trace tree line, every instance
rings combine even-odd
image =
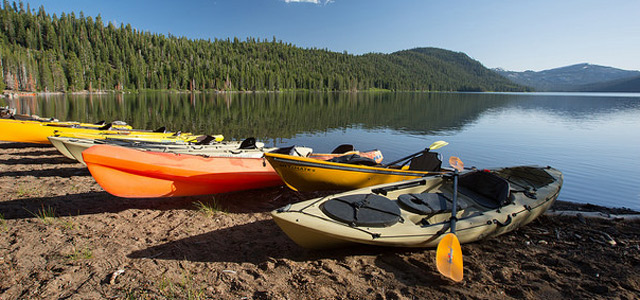
[[[63,13],[59,16],[47,14],[42,5],[36,10],[22,4],[4,0],[0,16],[0,88],[21,91],[65,92],[87,90],[209,90],[252,91],[307,90],[349,91],[375,89],[418,91],[522,91],[526,89],[505,79],[464,54],[435,48],[419,48],[387,54],[374,53],[355,55],[314,48],[304,49],[275,39],[263,40],[250,37],[243,40],[236,38],[204,40],[152,33],[132,28],[130,24],[116,26],[112,23],[105,24],[100,15],[95,17]]]

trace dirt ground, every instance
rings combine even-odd
[[[161,199],[125,199],[112,196],[102,190],[83,165],[65,158],[50,146],[0,142],[0,300],[15,299],[443,299],[586,299],[640,299],[640,222],[576,217],[545,216],[510,234],[463,246],[465,278],[461,283],[455,283],[440,276],[434,264],[435,249],[384,248],[364,246],[326,251],[314,251],[301,248],[287,238],[269,216],[269,211],[287,203],[318,197],[320,193],[297,193],[283,187],[210,196]],[[558,202],[553,209],[634,213],[626,210],[616,210]]]

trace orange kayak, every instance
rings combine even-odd
[[[92,176],[105,191],[116,196],[130,198],[170,197],[200,195],[220,193],[282,185],[282,180],[270,165],[262,158],[232,157],[205,157],[196,155],[167,153],[144,151],[109,145],[96,145],[82,152],[82,156]]]

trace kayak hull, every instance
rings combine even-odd
[[[193,155],[141,151],[122,147],[106,145],[98,145],[85,150],[82,155],[93,177],[104,190],[116,196],[130,198],[143,198],[189,196],[221,193],[282,185],[282,181],[272,168],[261,158],[227,157],[205,157]]]
[[[83,132],[99,131],[100,125],[74,122],[49,122],[7,119],[0,119],[0,140],[14,142],[18,142],[42,144],[51,144],[46,137],[54,135],[56,131]],[[131,127],[127,125],[117,125],[118,128],[126,129],[130,129]]]
[[[362,188],[375,185],[400,181],[418,178],[432,174],[432,172],[411,170],[403,170],[372,166],[355,165],[349,164],[315,160],[308,158],[272,153],[266,153],[265,157],[284,181],[287,186],[294,190],[299,191],[338,190],[345,190]]]
[[[122,139],[150,141],[165,142],[185,142],[195,140],[198,137],[190,134],[183,134],[177,135],[173,133],[156,132],[132,129],[127,125],[122,126],[118,125],[114,125],[111,129],[103,130],[98,125],[68,122],[51,122],[25,121],[6,119],[0,119],[0,140],[6,141],[43,144],[51,144],[48,138],[50,136],[64,136],[80,138],[97,139],[115,138]],[[220,135],[214,137],[219,141],[224,138]]]
[[[81,163],[86,165],[82,156],[83,151],[93,146],[100,145],[112,145],[126,147],[139,150],[161,152],[201,155],[221,156],[227,153],[227,157],[241,154],[244,152],[238,149],[241,142],[221,142],[210,145],[198,145],[174,143],[148,143],[144,141],[137,141],[117,139],[81,139],[65,137],[48,137],[52,145],[62,154],[66,157],[76,160]],[[262,158],[262,152],[252,151],[254,157]],[[230,150],[237,150],[232,152]]]
[[[410,208],[401,199],[407,195],[441,194],[449,203],[453,193],[452,180],[447,176],[434,176],[365,188],[292,204],[272,212],[272,217],[277,224],[291,239],[302,247],[316,249],[331,248],[359,244],[399,247],[419,247],[434,248],[445,235],[450,232],[451,209],[419,213]],[[474,197],[478,196],[462,188],[458,196],[458,205],[456,233],[460,243],[468,243],[503,234],[530,223],[549,208],[557,198],[563,181],[562,173],[556,169],[545,167],[518,167],[517,172],[510,171],[510,202],[498,207],[491,207]],[[399,214],[398,221],[390,225],[358,225],[333,216],[334,211],[329,210],[328,202],[342,201],[350,197],[371,197],[371,195],[386,198],[388,202],[396,206]],[[535,187],[535,192],[525,193],[522,187],[531,181],[532,176],[511,176],[521,170],[546,177],[546,183]],[[514,168],[492,169],[495,174],[502,176],[504,170],[509,170]]]

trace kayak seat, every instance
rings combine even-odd
[[[293,145],[295,146],[284,147],[275,149],[269,152],[272,153],[289,155],[303,157],[307,157],[312,153],[313,149],[307,147],[297,146]]]
[[[385,197],[374,194],[354,194],[335,198],[327,201],[322,204],[321,209],[327,216],[335,220],[348,224],[353,227],[387,227],[397,223],[401,220],[400,210],[397,204]]]
[[[348,152],[355,151],[355,147],[353,145],[349,144],[342,144],[337,147],[330,153],[335,154],[340,154]]]
[[[256,139],[253,137],[249,137],[242,141],[239,147],[239,149],[256,149]]]
[[[441,193],[419,193],[415,194],[402,194],[397,198],[401,208],[414,213],[422,215],[433,215],[446,212],[450,212],[452,209],[452,203]]]
[[[167,127],[163,126],[158,128],[154,130],[153,131],[153,132],[158,133],[166,133],[167,131],[166,132],[166,128]]]
[[[378,164],[372,159],[367,157],[363,157],[357,154],[348,154],[329,159],[326,161],[340,163],[353,164],[357,165],[374,166]]]
[[[439,158],[439,154],[435,152],[430,152],[426,151],[422,153],[422,154],[411,159],[409,166],[409,170],[424,171],[431,172],[435,172],[440,171],[442,162]]]
[[[482,171],[476,171],[460,175],[459,180],[459,185],[458,189],[460,193],[465,195],[471,198],[480,205],[490,209],[496,209],[510,203],[511,202],[510,193],[510,185],[507,180],[490,172]]]
[[[201,135],[196,138],[195,146],[196,145],[206,145],[210,144],[215,141],[215,137],[214,137],[210,135]]]

